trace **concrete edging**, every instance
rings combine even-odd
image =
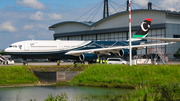
[[[68,81],[72,79],[77,75],[83,72],[81,71],[70,71],[66,72],[62,71],[56,72],[45,72],[37,71],[33,71],[34,74],[39,78],[41,82],[51,82],[49,83],[57,82]]]

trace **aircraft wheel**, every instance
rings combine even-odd
[[[4,61],[3,63],[4,65],[8,65],[8,61]]]
[[[88,61],[88,64],[92,64],[91,61]]]
[[[28,63],[27,62],[23,62],[23,65],[28,65]]]
[[[74,61],[74,65],[75,64],[78,62]]]
[[[84,60],[83,62],[82,60],[81,64],[85,64]]]

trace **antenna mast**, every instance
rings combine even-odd
[[[103,14],[103,18],[105,18],[109,16],[109,11],[108,4],[108,0],[104,0],[104,7]]]

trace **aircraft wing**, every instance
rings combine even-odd
[[[110,52],[117,52],[121,49],[129,49],[129,46],[118,46],[116,47],[101,48],[96,49],[82,50],[76,50],[70,51],[64,54],[69,55],[71,55],[78,56],[83,53],[92,53],[96,54],[97,53],[102,54],[106,54]],[[133,45],[132,48],[143,48],[148,46],[152,46],[165,45],[172,44],[175,42],[172,42],[168,43],[164,43],[150,44],[137,45]]]
[[[179,42],[180,42],[180,38],[159,38],[155,37],[157,38],[149,37],[147,38],[140,38],[138,39],[142,39],[155,40],[166,41]]]

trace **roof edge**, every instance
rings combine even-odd
[[[82,22],[72,21],[68,21],[57,23],[49,27],[49,30],[53,30],[56,26],[58,26],[62,24],[69,23],[76,23],[84,25],[90,27],[94,26],[112,17],[119,15],[120,14],[127,13],[130,11],[121,11],[123,12],[119,12],[111,15],[105,18],[101,19],[96,22],[92,23],[94,22]],[[132,12],[135,11],[153,11],[162,12],[170,14],[179,14],[180,16],[180,12],[174,11],[164,10],[160,10],[150,9],[152,10],[148,9],[135,9],[137,10],[132,10]]]

